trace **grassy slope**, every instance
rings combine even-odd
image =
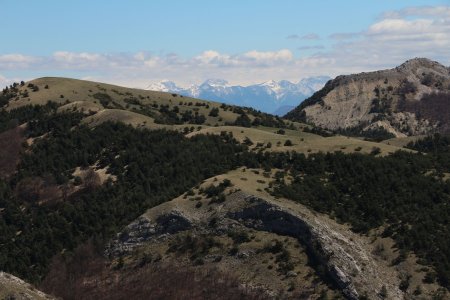
[[[287,130],[285,135],[276,134],[277,129],[268,127],[248,128],[226,126],[227,123],[233,123],[239,115],[231,111],[220,108],[220,103],[181,96],[168,93],[128,88],[102,83],[65,78],[45,77],[30,81],[20,88],[21,93],[28,89],[29,97],[20,97],[11,101],[7,109],[12,109],[30,104],[44,104],[50,100],[62,104],[59,111],[68,111],[73,110],[84,111],[87,115],[82,122],[94,126],[109,120],[118,121],[137,127],[174,129],[182,131],[186,127],[196,127],[198,133],[219,134],[223,131],[233,132],[234,137],[241,141],[247,137],[251,139],[255,147],[257,143],[272,144],[271,151],[296,151],[306,153],[336,151],[353,152],[357,149],[364,153],[370,153],[374,147],[380,148],[383,155],[400,149],[401,144],[397,145],[395,141],[391,141],[390,145],[386,143],[375,143],[342,136],[337,136],[325,138],[321,136],[296,130]],[[166,104],[171,108],[178,106],[180,114],[187,110],[196,111],[207,118],[203,125],[190,124],[174,125],[157,124],[153,117],[137,112],[142,108],[146,109],[155,115],[159,114],[158,110],[151,106],[156,103],[159,107]],[[112,102],[106,108],[93,96],[98,93],[110,95]],[[213,107],[219,108],[219,115],[215,117],[207,116]],[[39,91],[33,92],[26,86],[30,83],[39,86]],[[139,100],[139,105],[127,103],[126,99],[132,97]],[[293,146],[284,146],[285,141],[289,139],[293,142]],[[293,123],[297,129],[306,125],[299,123]],[[249,115],[252,121],[255,116]],[[193,136],[196,132],[187,135]],[[48,90],[44,87],[48,85]]]
[[[341,136],[323,137],[315,134],[294,130],[286,130],[284,135],[276,133],[277,129],[265,127],[252,128],[248,128],[229,126],[213,127],[205,128],[199,131],[191,133],[188,136],[204,133],[215,134],[219,134],[223,131],[232,132],[234,137],[241,142],[247,137],[254,143],[253,148],[258,143],[264,143],[265,147],[269,141],[272,145],[270,151],[294,151],[305,153],[341,151],[347,153],[354,152],[357,148],[361,147],[360,153],[370,153],[374,147],[380,148],[382,154],[385,155],[391,152],[394,152],[402,148],[386,144],[371,142],[349,137]],[[291,140],[294,146],[284,146],[285,140]]]
[[[427,137],[423,135],[418,135],[420,136],[401,137],[397,138],[393,138],[386,140],[382,141],[381,143],[398,147],[405,147],[408,143],[413,142],[414,142],[425,137]]]
[[[207,117],[206,124],[214,125],[217,124],[225,124],[225,122],[234,122],[238,114],[228,111],[220,110],[220,116],[216,117],[209,117],[208,114],[212,107],[220,107],[220,103],[176,95],[169,93],[152,91],[122,87],[103,83],[65,78],[46,77],[33,80],[20,87],[20,91],[28,90],[30,97],[21,97],[17,100],[12,100],[7,109],[12,109],[26,105],[33,104],[45,104],[50,100],[60,104],[66,104],[66,109],[71,109],[75,106],[79,109],[83,108],[86,112],[90,110],[94,112],[105,109],[94,96],[97,93],[108,94],[118,106],[114,108],[120,108],[131,111],[134,108],[139,108],[139,105],[128,105],[124,100],[131,97],[137,98],[144,107],[148,107],[155,103],[167,105],[171,108],[178,105],[181,113],[188,110],[198,109],[199,114],[203,114]],[[26,86],[30,83],[39,86],[39,91],[33,92]],[[116,118],[121,118],[122,112],[117,110],[107,113],[111,116],[120,115]],[[191,106],[178,104],[182,101],[187,103],[192,102]],[[194,106],[197,104],[208,104],[209,108],[202,106]],[[48,85],[48,89],[44,88]],[[223,118],[219,121],[219,117]]]

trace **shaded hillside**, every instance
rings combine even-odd
[[[235,165],[235,154],[243,149],[226,137],[203,135],[189,139],[177,132],[138,130],[121,124],[103,123],[92,130],[86,126],[81,125],[77,113],[49,115],[43,114],[28,124],[27,133],[29,137],[38,136],[46,132],[46,137],[35,139],[32,145],[23,152],[17,173],[10,179],[0,181],[0,243],[2,247],[0,253],[0,269],[19,275],[29,280],[38,281],[45,273],[51,257],[64,249],[69,250],[88,237],[109,235],[141,213],[146,208],[172,198],[200,180],[231,168]],[[77,174],[77,166],[88,171],[82,176]],[[106,176],[110,180],[101,180],[100,176]]]
[[[120,300],[125,299],[195,299],[211,299],[234,300],[243,299],[256,300],[271,299],[263,291],[249,287],[243,287],[236,278],[215,268],[183,267],[163,263],[159,264],[151,262],[156,258],[146,254],[136,258],[136,264],[128,262],[120,266],[105,258],[102,252],[91,240],[90,241],[76,248],[72,256],[58,255],[53,259],[49,273],[40,286],[44,290],[63,299],[71,300],[88,299]]]
[[[0,178],[8,177],[14,173],[19,162],[20,156],[20,152],[22,148],[22,144],[25,140],[23,132],[23,128],[15,127],[0,133]]]
[[[448,133],[450,121],[450,69],[436,62],[423,58],[415,58],[393,69],[351,75],[339,76],[327,83],[323,88],[286,115],[288,119],[312,123],[326,129],[346,132],[347,134],[364,135],[373,131],[380,130],[397,137],[428,134],[434,132]]]

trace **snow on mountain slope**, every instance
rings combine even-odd
[[[160,91],[165,92],[175,92],[183,89],[177,87],[175,83],[172,81],[166,80],[162,80],[162,81],[154,83],[152,83],[148,86],[145,88],[148,90]]]
[[[172,81],[166,80],[150,84],[146,89],[151,90],[177,93],[182,95],[232,104],[251,107],[264,112],[273,113],[279,113],[280,108],[284,107],[283,111],[288,107],[296,106],[323,86],[330,78],[326,76],[320,76],[302,79],[297,84],[286,80],[277,81],[271,80],[263,83],[246,86],[234,86],[229,84],[226,80],[220,79],[209,79],[199,85],[192,85],[188,87],[181,87]]]

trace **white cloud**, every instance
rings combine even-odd
[[[282,50],[270,52],[260,52],[255,50],[246,53],[239,57],[239,60],[242,61],[248,60],[249,62],[253,62],[257,65],[271,65],[280,63],[284,63],[292,61],[294,57],[291,51],[287,49],[282,49]]]
[[[241,54],[231,55],[227,54],[223,54],[213,50],[208,50],[203,52],[199,55],[190,60],[183,62],[188,65],[194,65],[216,67],[260,67],[289,62],[294,59],[292,52],[287,49],[282,49],[277,51],[271,51],[263,52],[254,50]]]
[[[57,61],[68,63],[72,63],[89,62],[87,63],[97,62],[103,58],[100,54],[88,53],[84,52],[78,53],[69,52],[65,51],[60,51],[53,54],[53,58]]]
[[[396,66],[406,60],[415,57],[427,57],[440,62],[446,65],[450,64],[449,50],[450,46],[450,7],[444,6],[440,7],[412,7],[397,11],[386,12],[365,30],[357,33],[336,33],[329,36],[336,41],[331,50],[320,55],[336,59],[336,64],[330,67],[331,74],[361,72]]]
[[[381,21],[370,26],[366,34],[377,34],[381,35],[390,34],[399,34],[408,35],[413,34],[427,33],[432,26],[434,21],[428,19],[424,19],[414,20],[410,21],[402,19],[386,19]]]
[[[6,54],[4,55],[0,55],[0,63],[30,63],[36,61],[36,59],[35,57],[27,56],[20,54]]]
[[[222,54],[216,51],[212,50],[208,50],[193,58],[192,62],[195,64],[199,63],[198,64],[202,66],[230,66],[238,64],[238,60],[229,55],[225,54]]]
[[[6,78],[22,70],[28,75],[34,73],[39,74],[46,73],[52,75],[64,74],[64,76],[84,77],[136,87],[145,87],[149,82],[168,78],[182,84],[198,83],[208,78],[223,78],[229,80],[231,84],[248,84],[274,79],[286,79],[296,81],[304,77],[316,75],[338,75],[393,67],[412,57],[428,57],[447,65],[450,64],[450,6],[439,7],[412,7],[397,11],[387,12],[374,21],[371,25],[359,32],[341,32],[332,34],[328,38],[332,45],[325,47],[318,45],[302,45],[296,50],[321,50],[311,56],[300,52],[301,56],[296,56],[288,49],[265,51],[253,50],[241,53],[224,53],[211,48],[191,57],[182,57],[175,53],[159,54],[144,51],[135,53],[96,53],[59,51],[47,56],[29,56],[21,54],[0,54],[0,69]],[[300,36],[293,34],[288,39],[303,39],[314,40],[320,38],[315,33]],[[5,77],[0,77],[0,83],[6,81]]]
[[[394,11],[389,11],[385,13],[380,17],[384,19],[395,18],[400,18],[416,16],[426,16],[434,18],[439,17],[450,18],[450,6],[421,6],[419,7],[408,7],[400,10]]]
[[[4,55],[0,55],[0,70],[14,69],[15,68],[22,69],[27,68],[32,65],[36,63],[40,60],[38,57],[28,56],[20,54],[2,54]]]

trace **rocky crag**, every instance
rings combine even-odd
[[[397,137],[420,135],[436,132],[450,132],[450,68],[425,58],[416,58],[407,61],[397,68],[372,72],[341,76],[329,81],[322,90],[320,90],[286,115],[288,119],[305,121],[330,130],[345,130],[358,133],[376,130],[381,130]]]
[[[182,197],[152,209],[125,228],[109,246],[106,252],[110,257],[125,257],[149,246],[172,244],[176,240],[180,241],[179,235],[188,233],[194,237],[205,236],[220,238],[230,236],[230,232],[249,232],[250,236],[256,236],[260,233],[271,234],[277,237],[288,238],[297,241],[308,256],[309,264],[313,261],[317,268],[325,270],[327,277],[331,278],[332,284],[349,299],[358,299],[363,296],[376,300],[382,290],[391,299],[403,299],[405,295],[399,288],[400,277],[396,270],[388,267],[388,262],[381,260],[373,255],[373,245],[369,238],[358,235],[348,230],[345,225],[340,225],[326,216],[316,214],[299,204],[283,199],[276,199],[264,193],[252,194],[236,185],[224,192],[228,195],[220,203],[200,204],[211,200],[205,199],[190,200]],[[230,270],[247,260],[260,261],[264,259],[258,255],[263,251],[241,247],[232,256],[206,252],[201,263],[216,262],[222,264],[224,269]],[[300,277],[298,266],[284,270],[281,278]],[[246,284],[261,285],[255,278],[259,275],[254,273]],[[266,285],[268,293],[275,293],[274,286]],[[290,257],[295,257],[295,251],[301,251],[294,248],[290,250]],[[270,278],[270,272],[263,275]],[[274,285],[278,284],[276,280],[272,280]]]

